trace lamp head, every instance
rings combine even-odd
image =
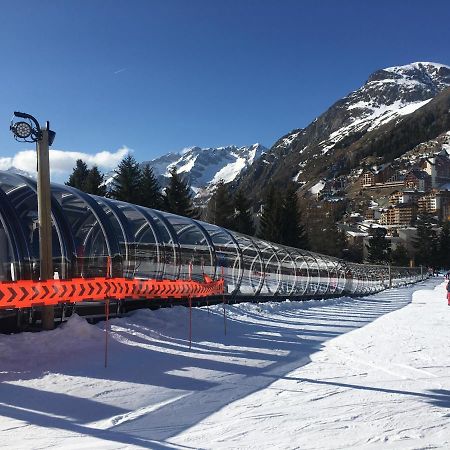
[[[40,140],[42,136],[41,129],[37,120],[32,116],[26,113],[14,112],[14,116],[11,122],[10,129],[13,133],[15,139],[22,142],[35,142]],[[15,122],[15,118],[24,119],[19,121]]]
[[[22,121],[19,121],[18,123],[12,124],[10,128],[16,138],[22,139],[26,139],[30,137],[32,133],[32,128],[30,124],[26,122]]]

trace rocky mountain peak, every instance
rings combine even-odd
[[[327,171],[335,172],[342,165],[333,155],[340,154],[342,160],[342,152],[368,134],[390,123],[394,124],[423,107],[440,93],[450,86],[450,67],[442,64],[427,62],[415,62],[408,65],[389,67],[375,71],[361,87],[334,103],[330,108],[304,128],[295,130],[281,137],[266,154],[251,167],[237,185],[261,191],[269,178],[281,185],[291,180],[303,183],[312,182],[311,178],[317,174]]]
[[[170,174],[170,170],[175,166],[177,171],[185,176],[195,191],[196,190],[217,183],[221,178],[227,183],[232,181],[261,156],[268,149],[259,143],[248,146],[238,147],[234,145],[219,147],[211,147],[203,148],[196,146],[185,148],[177,153],[170,153],[150,161],[143,162],[142,165],[149,164],[153,169],[155,174],[164,186],[165,180]]]

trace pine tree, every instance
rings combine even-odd
[[[231,197],[229,193],[228,189],[225,185],[224,180],[219,180],[216,186],[216,189],[208,204],[207,213],[207,218],[208,222],[212,223],[225,228],[230,228],[232,224],[234,210]]]
[[[439,266],[442,268],[450,269],[450,220],[443,223],[439,238],[438,251],[438,258]]]
[[[427,213],[422,213],[418,215],[416,226],[417,228],[417,237],[414,239],[413,243],[415,250],[415,259],[416,265],[423,265],[431,267],[436,267],[439,265],[437,256],[439,248],[439,243],[436,231],[433,228],[432,216]]]
[[[85,184],[87,177],[89,173],[89,170],[86,163],[82,159],[78,159],[72,173],[69,178],[69,179],[65,184],[83,191],[85,190]]]
[[[308,248],[308,241],[305,229],[304,228],[300,221],[300,214],[298,204],[298,198],[294,184],[290,184],[287,189],[285,194],[281,212],[281,243],[293,247],[304,249]]]
[[[403,244],[399,244],[391,253],[391,261],[393,265],[398,266],[402,266],[404,267],[409,265],[410,258],[408,252],[406,248]]]
[[[116,175],[113,183],[113,187],[110,196],[115,199],[131,203],[137,204],[140,202],[142,193],[140,189],[142,174],[138,163],[132,155],[127,155],[120,163],[115,172]]]
[[[102,183],[104,183],[104,175],[98,170],[97,166],[93,166],[88,172],[85,182],[84,188],[83,190],[88,193],[95,195],[102,196],[106,196],[106,186]]]
[[[276,243],[280,243],[282,239],[281,212],[282,211],[281,204],[281,199],[279,194],[275,189],[273,183],[270,183],[267,189],[263,202],[263,209],[260,220],[258,235],[261,238]]]
[[[390,243],[386,237],[386,229],[382,228],[376,228],[371,232],[372,236],[367,246],[368,254],[368,261],[377,264],[386,264],[390,262]]]
[[[160,191],[161,189],[152,169],[149,165],[146,165],[142,171],[141,181],[140,188],[141,196],[139,204],[145,207],[156,209],[161,209],[163,200],[162,195]]]
[[[234,214],[231,229],[238,232],[248,235],[254,235],[255,231],[255,227],[250,210],[251,206],[248,200],[244,195],[243,191],[239,189],[236,194],[234,198],[233,204],[234,208]]]
[[[168,186],[166,187],[163,199],[164,203],[164,209],[168,212],[179,215],[194,218],[198,218],[199,214],[193,204],[190,187],[188,185],[177,172],[176,167],[173,167],[170,172],[171,175]]]

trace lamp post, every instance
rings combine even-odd
[[[14,118],[25,119],[16,122],[12,121],[10,129],[13,133],[16,140],[22,142],[35,142],[37,154],[37,188],[38,210],[39,234],[40,268],[40,280],[47,280],[53,278],[52,240],[51,204],[50,181],[49,154],[49,147],[53,142],[55,136],[55,132],[51,131],[47,121],[45,127],[41,128],[37,120],[32,116],[28,114],[19,112],[14,112]],[[42,309],[42,329],[49,330],[54,328],[54,306],[44,306]]]

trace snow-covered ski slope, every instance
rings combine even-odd
[[[225,337],[221,305],[193,310],[193,345],[191,351],[187,342],[189,309],[180,307],[155,311],[142,310],[111,322],[109,368],[103,368],[104,324],[90,325],[77,316],[55,331],[11,336],[0,335],[0,447],[11,449],[81,449],[190,448],[308,449],[391,448],[395,449],[450,448],[450,309],[447,305],[443,279],[432,279],[418,285],[386,291],[370,297],[354,299],[344,298],[322,301],[227,305],[227,333]]]

